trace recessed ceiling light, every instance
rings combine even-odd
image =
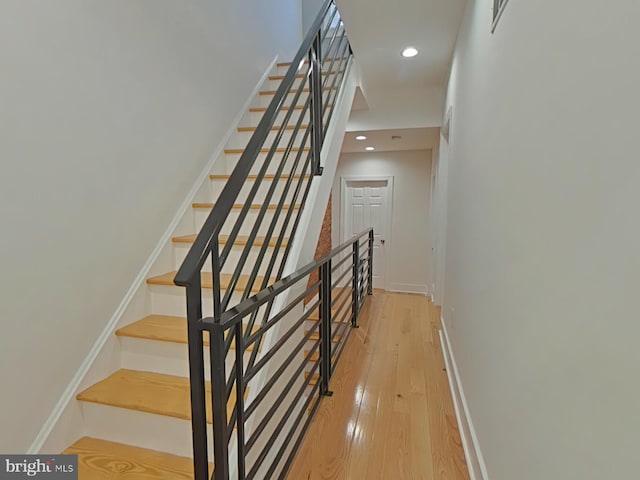
[[[371,146],[369,146],[365,148],[365,150],[370,151],[376,150],[375,149],[375,148]]]
[[[366,140],[367,138],[367,137],[363,135],[359,135],[355,137],[355,139],[360,141],[362,140]]]
[[[418,50],[416,48],[412,47],[408,47],[404,49],[402,53],[402,56],[406,58],[410,58],[415,56],[418,54]]]

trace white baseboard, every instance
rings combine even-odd
[[[442,329],[440,331],[440,339],[450,388],[452,396],[459,430],[466,461],[470,476],[470,480],[489,480],[485,464],[471,418],[468,406],[451,346],[444,320],[441,318]]]
[[[145,282],[151,269],[165,247],[170,241],[176,228],[189,209],[200,188],[208,178],[215,162],[222,156],[225,146],[235,132],[238,125],[246,113],[276,64],[279,56],[276,56],[256,85],[254,90],[235,118],[205,167],[194,183],[172,220],[112,316],[78,369],[28,450],[26,454],[38,454],[54,429],[64,412],[75,399],[76,394],[83,380],[98,357],[101,351],[108,341],[114,334],[119,321],[139,289],[146,286]]]
[[[392,292],[401,293],[413,293],[417,294],[428,295],[428,289],[427,285],[414,284],[392,283],[388,291]]]

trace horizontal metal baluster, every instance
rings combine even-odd
[[[260,327],[258,331],[254,333],[250,336],[245,338],[245,345],[249,346],[256,342],[261,337],[269,330],[279,322],[286,314],[290,312],[295,305],[300,302],[292,301],[289,306],[282,310],[276,315],[262,326]],[[317,288],[319,281],[313,285],[314,286],[306,291],[309,293]],[[306,316],[307,311],[313,311],[313,306],[304,312]],[[308,294],[303,296],[304,299]],[[319,305],[317,301],[315,305]]]
[[[275,440],[277,434],[279,434],[285,424],[289,419],[291,414],[297,403],[292,402],[289,407],[289,408],[279,423],[278,427],[272,435],[267,443],[266,447],[263,450],[258,456],[252,468],[247,477],[249,479],[254,477],[269,453],[268,449]],[[312,376],[310,375],[305,381],[302,386],[296,393],[296,399],[299,399],[303,394]],[[309,397],[306,404],[302,405],[301,412],[305,414],[306,407],[310,401]],[[271,478],[272,471],[263,478]],[[287,446],[287,442],[283,442],[285,447]],[[315,372],[315,367],[311,372]],[[276,406],[280,406],[276,401]],[[306,366],[303,362],[302,367]],[[284,394],[289,393],[285,390]],[[301,371],[298,374],[299,377]]]
[[[310,316],[313,311],[308,311],[298,320],[294,324],[269,350],[250,370],[247,370],[246,375],[247,381],[250,381],[273,357],[296,332],[299,327],[303,325]],[[308,331],[301,343],[295,348],[293,354],[290,355],[285,363],[287,363],[295,358],[295,354],[299,351],[309,338],[311,335]]]
[[[338,317],[343,313],[344,307],[348,304],[350,304],[350,300],[352,300],[347,295],[340,305],[336,310],[335,314],[333,316],[337,318]],[[338,322],[333,322],[336,323]]]
[[[313,419],[319,405],[319,396],[316,396],[317,385],[310,393],[302,408],[295,425],[291,431],[293,432],[299,425],[304,411],[308,411],[309,415],[304,423],[300,432],[295,442],[294,442],[290,452],[278,478],[278,480],[285,480],[289,469],[293,462],[296,454],[302,442],[311,422]],[[313,399],[315,401],[314,406],[310,410],[309,405]],[[278,459],[278,464],[284,453],[284,449]],[[289,444],[292,442],[286,442]]]
[[[343,297],[347,298],[350,298],[350,290],[347,288],[343,288],[341,287],[342,292],[338,295],[336,297],[332,297],[332,309]],[[332,284],[332,290],[335,290],[335,288]],[[348,271],[347,269],[347,273],[350,273],[349,269]]]
[[[337,286],[337,284],[351,271],[348,269],[346,269],[338,278],[332,285],[332,287]]]
[[[313,347],[308,351],[302,363],[298,368],[297,374],[292,377],[284,388],[280,396],[283,400],[286,395],[296,383],[297,377],[301,375],[306,367],[310,364],[314,365],[310,371],[305,380],[303,392],[311,381],[313,375],[319,366],[319,361],[311,362],[310,360],[319,348],[320,343],[319,341],[314,343]],[[252,435],[246,445],[247,451],[251,450],[267,426],[279,407],[281,406],[281,401],[274,401],[272,405],[259,424],[254,430]]]
[[[290,363],[300,351],[310,338],[315,332],[315,328],[311,328],[303,338],[303,340],[298,344],[298,348],[293,350],[292,354],[287,357],[287,361],[280,366],[272,376],[274,378],[278,378],[290,367]],[[247,419],[255,412],[257,408],[271,390],[275,384],[274,381],[270,381],[265,384],[260,392],[256,396],[251,404],[246,408],[246,417]],[[282,392],[285,394],[286,390]],[[295,381],[295,375],[293,378]]]
[[[334,264],[332,264],[332,272],[334,272],[337,270],[345,263],[349,260],[349,257],[345,257],[345,258],[341,260],[341,261]]]
[[[295,432],[306,413],[307,407],[311,400],[309,397],[306,402],[302,407],[289,431],[287,437],[287,441],[284,441],[270,467],[266,473],[265,478],[273,478],[276,469],[286,450],[292,442],[288,441]],[[310,418],[307,418],[305,425],[298,437],[298,441],[294,444],[297,445],[299,440],[303,437],[303,434],[310,422]],[[282,473],[279,478],[284,478],[285,472]]]

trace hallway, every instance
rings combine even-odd
[[[366,479],[465,480],[469,478],[465,463],[439,341],[439,311],[425,296],[384,292],[377,290],[361,314],[361,327],[353,332],[329,386],[335,394],[323,400],[287,477],[291,480],[314,479]]]

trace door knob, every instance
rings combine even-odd
[[[380,240],[382,245],[386,244],[385,243],[385,240],[383,239]]]

